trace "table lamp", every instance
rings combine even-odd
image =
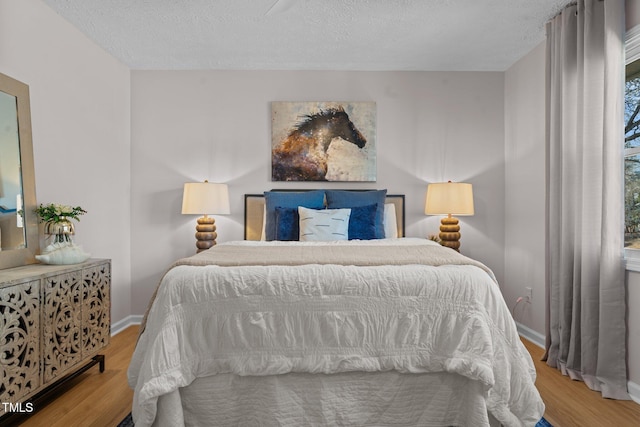
[[[442,218],[439,235],[442,245],[459,251],[460,245],[460,232],[459,220],[452,215],[465,216],[469,216],[474,214],[474,209],[472,185],[468,183],[454,183],[450,181],[443,183],[433,183],[428,185],[425,209],[425,215],[447,215],[447,217]]]
[[[204,215],[197,220],[196,233],[195,232],[197,253],[215,246],[217,237],[215,219],[207,215],[213,214],[230,214],[230,208],[228,190],[227,184],[211,183],[205,180],[204,182],[194,183],[184,183],[182,210],[182,214],[193,214]]]

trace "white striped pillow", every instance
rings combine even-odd
[[[300,241],[325,241],[348,240],[348,228],[351,209],[312,209],[301,207],[298,206],[300,231]]]

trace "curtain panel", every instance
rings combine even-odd
[[[547,24],[547,136],[547,350],[545,356],[548,364],[574,379],[579,379],[608,398],[627,399],[626,338],[626,311],[623,254],[624,201],[623,197],[624,13],[624,0],[579,0]]]

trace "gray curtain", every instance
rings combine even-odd
[[[606,398],[627,399],[625,296],[623,249],[624,204],[623,195],[624,0],[579,0],[547,24],[547,320],[547,363],[574,379],[583,380],[591,389],[600,391]]]

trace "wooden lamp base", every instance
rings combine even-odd
[[[460,230],[459,221],[458,219],[449,215],[448,217],[442,218],[441,223],[439,237],[441,240],[441,245],[447,247],[451,248],[459,252],[460,244],[459,240],[461,235],[459,231]]]
[[[198,253],[202,251],[206,250],[216,245],[216,241],[217,235],[216,230],[215,219],[211,217],[205,215],[197,220],[197,223],[195,236],[197,240],[196,243],[197,251]]]

